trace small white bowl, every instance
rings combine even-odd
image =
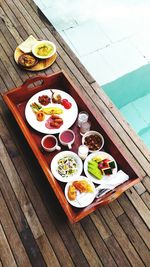
[[[35,57],[42,59],[46,59],[52,57],[56,52],[56,47],[54,43],[47,40],[43,40],[41,41],[37,41],[36,43],[32,48],[32,52]],[[37,52],[38,46],[39,48],[43,46],[46,45],[44,46],[49,46],[53,49],[46,55],[39,55]]]
[[[99,149],[95,150],[91,150],[89,147],[89,152],[94,152],[98,151],[102,149],[104,145],[104,138],[103,137],[99,132],[95,131],[89,131],[85,133],[82,138],[82,144],[85,144],[85,138],[91,135],[96,135],[100,137],[101,139],[101,147],[100,145]],[[88,146],[87,143],[86,145]]]

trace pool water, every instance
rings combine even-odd
[[[127,120],[147,145],[150,149],[150,110],[149,106],[150,100],[150,37],[149,33],[150,17],[150,0],[128,0],[124,1],[114,0],[54,0],[34,0],[43,13],[53,25],[82,63],[108,95],[120,110]]]
[[[112,82],[102,86],[103,89],[119,109],[123,115],[133,128],[138,134],[147,146],[150,148],[150,64],[148,64],[143,67],[139,68],[139,69],[128,74]]]

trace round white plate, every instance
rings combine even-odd
[[[105,181],[109,182],[108,181],[108,179],[110,179],[112,175],[104,175],[103,174],[102,179],[98,180],[100,179],[95,178],[92,174],[88,172],[88,161],[90,161],[93,157],[98,156],[104,159],[107,158],[114,161],[116,166],[113,170],[112,169],[114,175],[115,174],[117,173],[117,166],[116,162],[113,157],[109,154],[105,152],[101,151],[97,152],[94,152],[88,155],[88,156],[84,162],[84,170],[85,174],[90,180],[96,184],[105,184]]]
[[[87,206],[92,203],[95,197],[95,187],[93,183],[94,182],[91,182],[88,178],[84,176],[80,176],[77,180],[76,178],[75,181],[80,180],[84,180],[88,181],[88,183],[92,186],[93,190],[93,192],[80,193],[77,189],[77,196],[75,200],[73,200],[73,201],[68,198],[68,193],[69,187],[72,183],[73,182],[68,182],[65,187],[65,195],[68,202],[73,206],[78,208],[82,208]]]
[[[56,89],[52,89],[52,91],[57,93],[61,95],[62,99],[67,99],[72,105],[70,109],[66,109],[60,104],[49,103],[48,105],[44,106],[42,105],[43,108],[54,107],[58,107],[62,109],[63,111],[63,113],[58,115],[63,119],[63,125],[61,125],[61,127],[57,129],[48,129],[45,125],[46,120],[51,116],[45,114],[45,120],[43,121],[38,121],[35,114],[32,110],[31,106],[30,105],[35,102],[41,105],[38,100],[38,97],[44,95],[48,95],[51,99],[52,94],[49,88],[45,90],[43,90],[37,93],[30,98],[26,105],[25,112],[25,116],[27,120],[31,127],[40,132],[46,134],[53,134],[60,133],[60,132],[69,128],[72,126],[76,119],[78,114],[78,108],[76,103],[74,99],[67,93],[63,91]]]
[[[83,165],[82,161],[77,154],[71,151],[64,151],[59,153],[52,159],[51,164],[51,171],[52,173],[56,179],[62,182],[70,182],[74,180],[74,179],[78,179],[81,174],[83,169]],[[67,177],[64,177],[59,174],[58,169],[58,160],[63,159],[61,158],[67,157],[65,156],[73,158],[76,161],[77,165],[77,170],[74,174]]]

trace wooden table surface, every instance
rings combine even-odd
[[[116,108],[81,64],[50,23],[41,14],[32,0],[1,0],[0,13],[0,23],[1,27],[0,38],[1,42],[0,52],[1,56],[0,67],[0,93],[5,92],[20,85],[28,78],[40,74],[50,74],[61,69],[65,71],[92,105],[97,115],[103,114],[102,125],[107,124],[108,133],[124,156],[130,160],[143,178],[141,182],[127,191],[109,205],[102,207],[76,224],[70,224],[29,147],[16,122],[1,98],[0,99],[0,266],[8,267],[17,266],[27,267],[32,266],[38,267],[48,266],[53,267],[62,266],[66,267],[75,266],[83,267],[90,266],[94,267],[101,266],[111,267],[116,266],[133,266],[137,267],[144,266],[150,266],[150,234],[149,230],[150,222],[150,152],[124,119]],[[31,34],[40,39],[48,39],[56,43],[58,55],[55,63],[47,70],[33,73],[20,69],[15,62],[13,55],[17,46]]]

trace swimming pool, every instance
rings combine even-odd
[[[118,108],[134,130],[135,130],[147,146],[150,148],[150,64],[148,64],[112,82],[102,86],[103,89],[113,102]]]
[[[150,60],[150,46],[149,29],[150,19],[149,15],[150,1],[145,0],[141,1],[137,0],[131,1],[128,0],[123,2],[116,0],[98,0],[89,1],[83,0],[71,0],[73,1],[65,0],[60,1],[58,0],[34,0],[44,14],[57,30],[89,72],[121,111],[123,115],[147,145],[150,149],[150,110],[149,106],[150,100],[150,64],[146,65]]]

